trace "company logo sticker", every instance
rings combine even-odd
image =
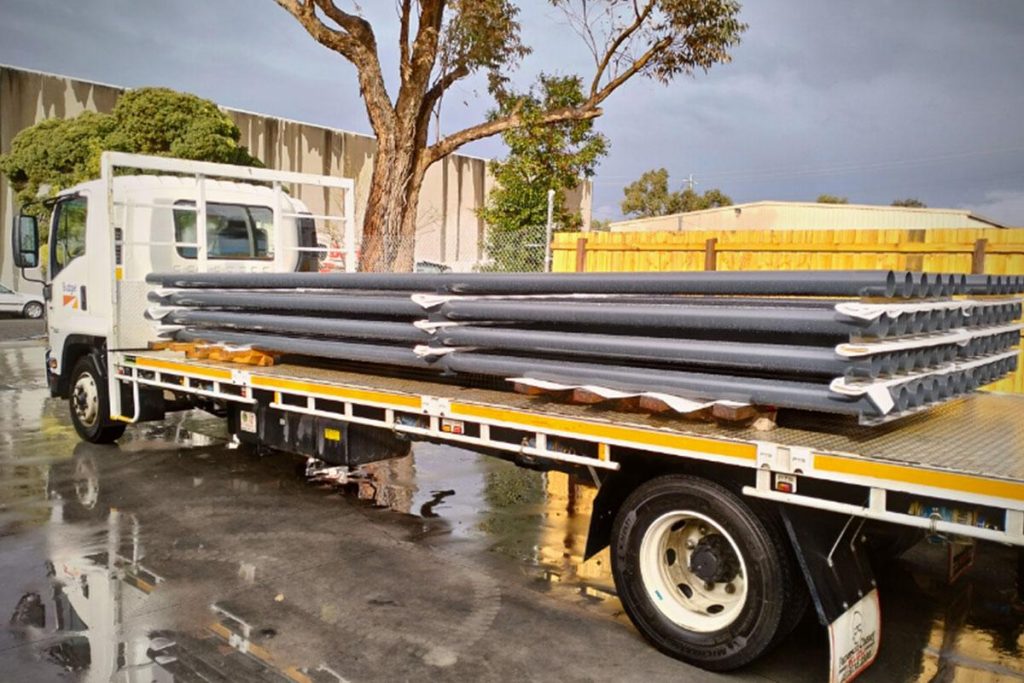
[[[63,285],[62,296],[62,305],[76,310],[80,309],[79,287],[75,284],[66,283]]]

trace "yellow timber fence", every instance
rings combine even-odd
[[[552,246],[552,271],[557,272],[622,272],[645,271],[847,269],[894,269],[997,274],[1024,274],[1024,228],[1010,229],[844,230],[700,231],[555,233]],[[995,391],[1024,393],[1024,361],[1023,357],[1016,373],[989,388]]]

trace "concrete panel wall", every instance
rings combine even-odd
[[[416,259],[443,263],[457,270],[469,270],[481,257],[484,225],[475,212],[482,206],[493,183],[484,159],[454,155],[430,168],[421,191],[416,242]],[[356,187],[357,230],[361,227],[371,176],[375,141],[372,137],[248,112],[225,109],[241,130],[241,143],[271,168],[354,178]],[[110,112],[122,88],[0,66],[0,153],[7,152],[16,133],[46,118],[74,116],[86,110]],[[0,282],[14,286],[15,273],[9,256],[9,233],[15,210],[13,195],[5,180],[0,179],[0,216],[3,227],[0,243]],[[315,214],[341,214],[341,194],[301,187],[299,196]],[[582,211],[585,224],[589,224],[591,203],[588,185],[571,197],[569,205]]]
[[[110,111],[122,90],[110,86],[84,82],[0,66],[0,155],[9,152],[12,139],[19,131],[47,118],[63,118],[75,116],[86,110]],[[0,271],[0,283],[17,288],[36,290],[21,286],[23,282],[15,282],[16,273],[10,258],[10,232],[17,208],[14,199],[14,192],[4,176],[0,174]]]

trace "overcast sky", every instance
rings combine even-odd
[[[744,3],[742,17],[750,26],[731,63],[665,86],[648,81],[631,82],[609,100],[597,127],[611,139],[611,150],[595,177],[595,217],[618,218],[622,187],[648,168],[667,167],[676,185],[692,172],[699,190],[717,186],[738,202],[772,199],[812,200],[820,193],[844,195],[852,202],[887,204],[897,197],[916,197],[935,207],[966,207],[1014,225],[1024,225],[1024,2],[1018,0],[850,0],[777,0]],[[125,0],[0,0],[0,63],[125,86],[160,85],[193,92],[227,106],[370,133],[352,68],[335,54],[315,44],[273,0],[175,0],[161,3]],[[535,49],[518,70],[517,79],[528,83],[538,72],[589,73],[589,55],[547,1],[522,1],[523,39]],[[447,100],[442,126],[448,131],[478,121],[490,104],[480,82],[459,87]],[[385,68],[394,75],[397,22],[394,0],[363,0],[359,4],[376,25]],[[499,141],[484,141],[463,151],[488,158],[504,154]]]

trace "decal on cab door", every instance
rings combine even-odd
[[[62,305],[77,310],[80,308],[79,286],[75,284],[66,283],[63,285],[62,296]]]

